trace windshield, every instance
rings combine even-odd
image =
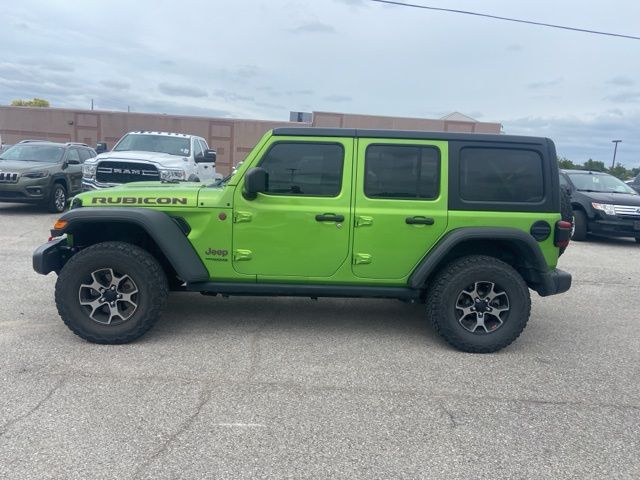
[[[31,161],[52,163],[56,163],[60,161],[64,153],[64,149],[65,148],[53,145],[42,145],[25,144],[21,145],[16,145],[1,153],[0,155],[0,159],[4,160],[23,161]]]
[[[568,173],[569,176],[572,182],[578,190],[612,193],[620,193],[637,194],[633,189],[617,178],[607,174],[592,174]]]
[[[140,151],[165,153],[180,156],[186,156],[190,155],[190,138],[161,135],[143,134],[126,134],[114,148],[113,151]]]

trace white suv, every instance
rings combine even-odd
[[[96,150],[100,155],[85,162],[83,166],[83,176],[82,180],[83,190],[90,190],[111,187],[119,184],[142,181],[189,181],[198,182],[213,181],[216,177],[215,167],[216,151],[209,148],[206,141],[200,137],[177,133],[138,131],[128,133],[122,137],[110,152],[106,152],[106,144],[99,143]]]

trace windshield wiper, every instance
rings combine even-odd
[[[609,192],[600,190],[586,189],[577,189],[578,191],[594,193],[611,193]]]

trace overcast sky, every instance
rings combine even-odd
[[[54,106],[88,108],[93,97],[97,109],[155,112],[286,120],[290,110],[343,112],[437,118],[456,110],[480,120],[502,122],[505,132],[549,136],[555,140],[560,154],[580,163],[590,157],[611,164],[614,139],[622,139],[617,159],[627,167],[640,165],[640,42],[452,14],[382,5],[365,0],[227,0],[134,0],[87,1],[53,0],[0,1],[0,105],[17,98],[44,97]],[[636,0],[583,1],[441,0],[415,0],[411,3],[461,9],[640,36],[640,3]]]

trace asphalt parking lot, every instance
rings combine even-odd
[[[230,478],[640,478],[640,246],[631,241],[599,239],[571,246],[560,265],[574,275],[574,287],[566,294],[545,299],[533,294],[532,319],[520,339],[498,354],[474,355],[455,351],[440,339],[425,320],[423,306],[383,300],[325,300],[204,297],[196,294],[174,294],[162,321],[138,343],[121,346],[96,346],[74,336],[59,319],[53,300],[54,274],[42,277],[31,270],[31,252],[46,239],[56,216],[41,213],[32,206],[0,205],[0,478]]]

